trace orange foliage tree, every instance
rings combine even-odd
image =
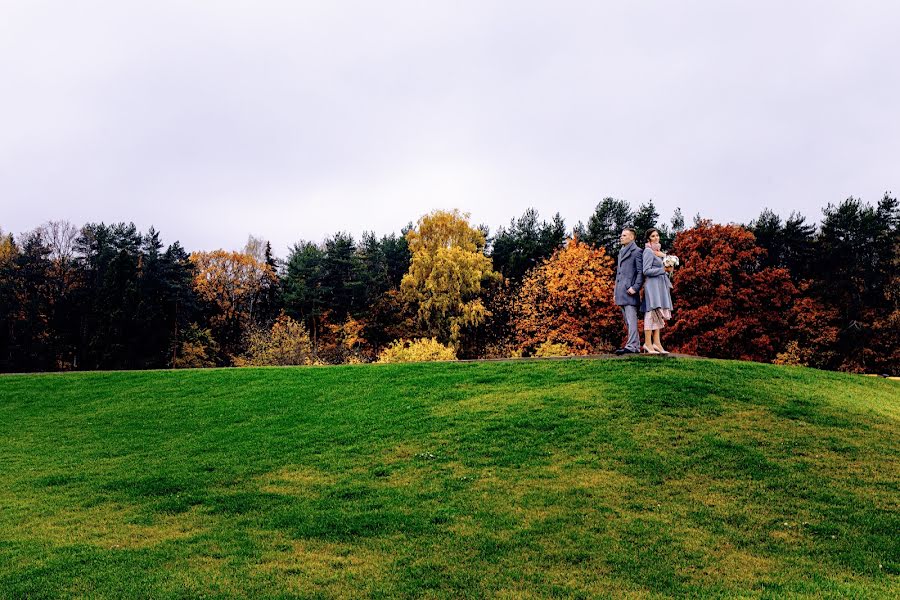
[[[325,326],[318,339],[315,351],[317,360],[329,364],[358,363],[369,362],[375,358],[374,350],[369,346],[366,334],[368,324],[365,319],[355,319],[349,315],[342,323],[330,323],[328,320],[331,314],[329,311],[323,311],[321,321]]]
[[[614,305],[614,262],[602,248],[598,249],[573,239],[544,263],[527,273],[514,303],[513,318],[519,349],[527,353],[533,353],[546,342],[566,345],[572,353],[581,355],[610,350],[621,335],[622,323],[619,309]]]
[[[675,273],[673,298],[675,309],[671,328],[667,333],[668,340],[681,352],[713,357],[763,361],[771,361],[787,344],[790,334],[790,311],[798,292],[784,268],[760,268],[760,260],[766,251],[757,246],[753,233],[737,225],[718,225],[704,220],[694,228],[678,233],[672,252],[679,257],[682,265]]]
[[[254,309],[268,286],[277,285],[277,276],[270,265],[246,253],[217,250],[210,252],[195,252],[189,257],[195,267],[194,288],[198,295],[216,309],[210,316],[210,323],[216,336],[226,352],[233,354],[239,352],[245,334],[254,323]]]

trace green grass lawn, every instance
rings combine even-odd
[[[748,363],[651,357],[622,359],[27,375],[0,377],[0,598],[88,597],[101,598],[560,597],[897,597],[900,582],[900,383],[852,375]]]

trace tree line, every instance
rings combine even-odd
[[[390,235],[336,233],[320,243],[304,240],[293,245],[284,259],[274,256],[269,243],[251,236],[243,249],[187,252],[177,241],[165,247],[158,231],[139,232],[133,224],[90,223],[81,227],[55,220],[18,236],[0,231],[0,372],[370,362],[389,350],[400,355],[412,340],[425,340],[460,358],[604,353],[621,344],[623,324],[611,297],[621,228],[659,229],[664,247],[680,257],[682,265],[674,274],[675,313],[665,336],[673,349],[705,356],[774,362],[848,371],[898,374],[900,360],[900,207],[889,192],[873,206],[853,197],[824,209],[821,223],[810,223],[797,212],[784,217],[768,209],[748,224],[717,224],[696,215],[688,228],[680,209],[664,222],[651,201],[634,208],[624,199],[604,198],[587,220],[568,228],[558,213],[546,221],[533,208],[494,231],[473,224],[460,211],[434,211]]]

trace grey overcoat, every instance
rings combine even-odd
[[[620,306],[631,305],[638,306],[640,302],[639,292],[643,282],[642,255],[636,244],[632,242],[620,248],[618,259],[618,265],[616,273],[616,281],[614,295],[616,305]],[[630,296],[627,292],[630,286],[636,293]]]
[[[650,248],[643,249],[642,270],[644,277],[644,301],[642,305],[644,312],[658,308],[673,308],[670,291],[672,284],[664,269],[662,259],[656,256]]]

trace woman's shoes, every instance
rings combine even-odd
[[[665,355],[670,353],[670,352],[665,350],[660,346],[653,345],[654,349],[657,350],[657,353]]]
[[[660,354],[657,350],[649,348],[645,343],[642,347],[643,351],[649,354]]]

